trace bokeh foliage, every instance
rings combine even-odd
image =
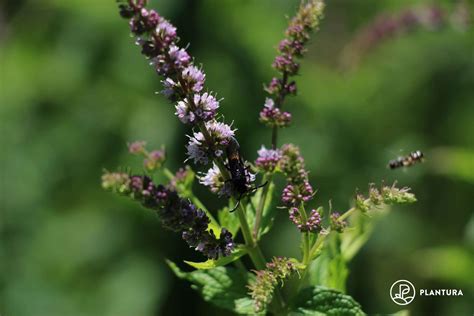
[[[125,142],[142,138],[158,148],[163,143],[169,152],[168,166],[174,170],[184,163],[185,128],[173,117],[174,108],[154,92],[160,89],[158,78],[142,58],[128,35],[127,25],[119,18],[114,1],[7,0],[0,5],[0,96],[1,184],[0,313],[7,315],[94,315],[223,314],[222,310],[207,305],[183,282],[173,277],[165,263],[164,257],[179,263],[183,258],[200,261],[176,235],[163,231],[155,216],[130,203],[101,191],[99,178],[103,168],[113,169],[120,165],[140,165],[126,154]],[[335,209],[346,210],[356,187],[365,192],[368,182],[394,182],[412,187],[420,202],[395,210],[379,222],[371,240],[351,264],[348,291],[370,313],[387,313],[399,310],[389,299],[388,290],[395,279],[408,278],[419,288],[462,288],[465,297],[417,299],[410,307],[414,314],[439,312],[444,315],[472,314],[474,287],[474,194],[474,39],[472,27],[463,31],[448,27],[432,30],[422,30],[388,41],[369,53],[357,67],[346,73],[340,67],[341,53],[360,29],[380,13],[434,2],[422,1],[355,1],[329,0],[321,30],[313,39],[298,79],[299,97],[287,100],[295,119],[293,126],[281,132],[282,140],[301,146],[314,186],[319,189],[316,202],[326,206],[330,199]],[[204,65],[209,86],[224,98],[221,109],[227,121],[233,121],[246,158],[253,161],[261,144],[269,144],[270,132],[256,122],[265,97],[261,87],[273,74],[270,65],[286,23],[285,15],[293,13],[298,1],[274,1],[162,0],[151,4],[178,26],[183,43],[190,43],[189,51]],[[298,233],[283,211],[277,218],[276,228],[264,238],[266,252],[278,255],[296,256]],[[428,161],[405,172],[385,169],[387,160],[417,148],[425,152]],[[223,203],[201,188],[195,187],[201,198],[217,208]],[[444,10],[453,10],[453,1],[436,1]]]

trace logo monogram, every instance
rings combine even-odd
[[[392,285],[390,289],[390,295],[393,302],[399,305],[407,305],[411,303],[414,299],[416,294],[416,291],[414,285],[410,282],[406,280],[399,280],[392,284]]]

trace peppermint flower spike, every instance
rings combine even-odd
[[[184,161],[193,160],[194,164],[200,163],[206,165],[209,163],[209,156],[208,149],[205,145],[205,139],[202,132],[197,132],[191,136],[187,135],[189,141],[186,147],[188,158]]]
[[[169,46],[169,51],[168,53],[171,60],[176,68],[182,68],[186,66],[191,62],[191,58],[190,56],[184,48],[180,48],[174,44],[173,44]]]
[[[279,162],[279,168],[285,175],[287,179],[287,184],[283,190],[281,200],[288,207],[298,207],[302,203],[306,203],[314,197],[315,193],[308,179],[308,173],[305,168],[304,160],[297,146],[290,144],[286,144],[281,147],[282,156]]]
[[[188,159],[192,160],[196,163],[207,164],[214,159],[222,157],[225,151],[226,146],[228,145],[231,137],[234,137],[235,131],[231,126],[224,123],[213,120],[205,123],[204,127],[209,136],[210,140],[206,139],[203,132],[197,132],[193,133],[193,136],[188,136],[190,139],[186,147],[187,149]]]
[[[223,175],[222,175],[220,170],[217,165],[213,162],[213,167],[208,170],[208,172],[199,177],[199,182],[204,185],[208,187],[214,193],[218,194],[219,196],[223,196],[230,197],[232,193],[231,189],[230,182],[226,182]]]
[[[129,152],[132,154],[144,154],[146,151],[146,142],[144,141],[135,141],[131,143],[126,144],[128,145]]]
[[[192,63],[192,58],[184,48],[180,48],[177,44],[179,39],[175,28],[171,23],[154,12],[145,10],[146,0],[129,0],[119,5],[121,15],[125,18],[130,19],[131,31],[137,38],[137,42],[142,48],[142,53],[151,60],[151,64],[156,70],[158,74],[164,77],[162,82],[164,87],[161,93],[175,103],[176,115],[182,123],[197,126],[200,130],[200,135],[194,134],[187,148],[190,159],[197,163],[207,164],[212,160],[222,156],[222,147],[226,141],[222,138],[216,139],[212,130],[208,130],[208,123],[214,121],[219,107],[219,102],[212,92],[203,92],[206,76],[201,67],[197,67]]]
[[[113,173],[105,171],[101,178],[102,184],[103,189],[111,191],[115,193],[122,194],[127,194],[129,191],[130,183],[130,179],[128,173],[119,173],[117,172]]]
[[[340,213],[336,212],[332,212],[330,216],[330,224],[331,230],[333,230],[337,232],[342,233],[347,226],[347,222],[345,220],[339,219],[340,217]]]
[[[217,259],[220,257],[230,255],[235,246],[230,232],[223,227],[218,240],[212,230],[208,230],[208,226],[211,221],[204,211],[200,210],[191,202],[178,196],[176,192],[162,185],[155,185],[149,177],[137,175],[131,176],[124,173],[112,173],[106,172],[102,177],[102,186],[106,189],[122,195],[125,195],[141,203],[146,208],[156,211],[164,227],[170,230],[181,233],[183,239],[187,242],[189,246],[202,253],[209,259]]]
[[[205,80],[206,75],[197,67],[193,65],[190,65],[183,70],[181,74],[182,82],[184,82],[186,86],[186,88],[192,91],[193,92],[200,92],[204,86]]]
[[[166,159],[166,153],[164,149],[163,148],[159,150],[154,150],[146,154],[146,157],[143,162],[144,166],[144,168],[148,171],[153,171],[161,168]]]
[[[289,184],[283,189],[282,196],[282,201],[285,205],[290,207],[293,206],[297,206],[301,204],[301,203],[305,203],[309,201],[314,197],[315,193],[312,187],[307,180],[300,184]]]
[[[290,219],[297,227],[301,232],[309,232],[316,233],[322,230],[322,219],[320,214],[318,210],[314,209],[311,211],[307,219],[304,219],[303,215],[300,212],[298,208],[292,207],[289,211],[289,215]]]
[[[195,94],[193,99],[196,110],[195,109],[196,114],[200,119],[204,121],[208,121],[214,118],[219,107],[219,101],[211,94],[207,92],[201,94]]]
[[[298,272],[298,266],[292,259],[283,257],[274,257],[271,262],[267,262],[265,270],[253,271],[256,275],[255,282],[248,286],[252,298],[254,302],[254,306],[255,312],[259,313],[263,311],[265,308],[272,300],[275,289],[279,283],[283,285],[284,280],[296,272]]]
[[[291,114],[288,112],[282,112],[279,108],[275,107],[275,103],[273,99],[267,98],[265,102],[264,107],[260,113],[260,121],[268,126],[275,127],[286,127],[290,124],[291,120]]]
[[[179,119],[182,123],[186,124],[194,122],[196,117],[194,113],[189,107],[187,100],[187,99],[182,100],[184,101],[179,101],[177,105],[175,106],[176,110],[175,114],[176,114]]]
[[[187,165],[183,168],[179,168],[171,179],[167,187],[171,190],[177,191],[181,190],[180,187],[188,188],[191,185],[194,178],[194,173],[191,168]]]
[[[298,74],[300,66],[297,59],[302,57],[306,51],[305,46],[309,39],[311,31],[316,29],[322,16],[324,5],[323,0],[303,0],[295,16],[290,20],[289,25],[285,33],[286,37],[279,43],[278,50],[278,55],[276,56],[272,65],[274,69],[280,73],[280,78],[274,77],[268,85],[263,89],[271,95],[272,102],[266,101],[264,107],[260,113],[260,121],[273,129],[272,136],[272,147],[276,149],[277,135],[277,128],[289,126],[291,115],[289,112],[281,112],[280,109],[287,95],[296,95],[297,90],[296,83],[289,79]]]
[[[144,157],[143,163],[145,170],[149,171],[153,171],[160,168],[164,163],[166,159],[166,152],[163,147],[159,150],[154,150],[150,152],[146,149],[146,141],[136,141],[128,144],[128,148],[130,153],[136,155],[140,155]]]
[[[296,92],[296,86],[294,82],[288,83],[288,77],[296,75],[299,69],[299,65],[296,61],[296,59],[303,56],[306,50],[304,46],[310,38],[310,34],[318,25],[324,8],[324,4],[322,0],[311,0],[307,1],[302,1],[296,15],[290,20],[289,25],[285,33],[286,37],[280,43],[278,47],[279,54],[274,60],[273,67],[284,75],[282,80],[273,78],[268,87],[269,93],[275,92],[279,92],[277,99],[277,107],[281,106],[282,98],[287,94],[292,94]]]
[[[281,154],[279,150],[268,149],[267,150],[263,144],[261,148],[258,152],[258,156],[255,162],[255,166],[259,169],[265,172],[270,172],[274,170],[278,164],[278,163],[281,158]]]
[[[410,192],[410,188],[400,188],[396,187],[396,182],[391,186],[382,186],[381,189],[376,188],[372,183],[369,187],[369,193],[367,197],[366,197],[361,194],[357,194],[356,196],[354,209],[361,211],[362,213],[366,213],[370,211],[375,208],[378,208],[385,205],[400,204],[407,204],[416,202],[417,200],[414,194]]]
[[[186,124],[193,123],[197,120],[204,121],[208,121],[214,118],[216,114],[219,107],[219,101],[211,94],[206,92],[202,94],[195,94],[193,97],[193,103],[189,102],[186,97],[183,101],[179,101],[176,107],[176,114],[181,121]]]

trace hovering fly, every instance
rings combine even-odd
[[[417,150],[418,151],[412,152],[406,156],[401,156],[396,158],[396,159],[389,161],[388,167],[391,169],[396,169],[402,167],[409,167],[417,163],[421,163],[424,159],[424,155],[421,151]]]
[[[231,137],[229,143],[226,148],[227,163],[227,167],[230,173],[231,178],[227,181],[231,183],[232,189],[234,193],[238,194],[237,203],[231,211],[232,212],[240,205],[240,201],[245,195],[254,193],[258,189],[266,185],[267,182],[259,186],[252,186],[253,181],[252,176],[249,171],[249,167],[245,165],[244,161],[240,153],[240,145],[234,137]]]

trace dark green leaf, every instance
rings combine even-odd
[[[238,314],[254,314],[252,300],[248,297],[247,280],[251,277],[249,273],[240,271],[236,269],[228,267],[218,267],[213,269],[201,270],[197,270],[190,272],[183,272],[174,262],[167,261],[168,265],[179,278],[184,279],[192,283],[192,288],[196,290],[200,293],[204,300],[212,304],[225,309],[230,310]]]
[[[351,296],[342,293],[335,290],[320,286],[313,286],[304,289],[299,293],[296,300],[292,305],[290,315],[294,316],[301,315],[317,315],[340,316],[352,316],[365,315],[361,308],[360,304],[355,301]]]

